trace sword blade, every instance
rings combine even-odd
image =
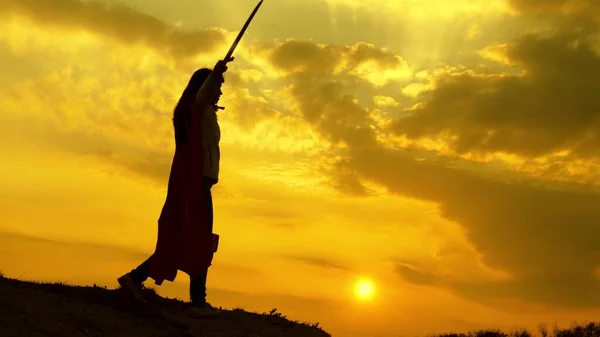
[[[229,50],[224,59],[226,61],[230,59],[234,51],[248,27],[253,18],[258,10],[262,4],[264,0],[261,0],[257,5],[245,23]]]

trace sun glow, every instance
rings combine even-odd
[[[357,298],[361,300],[368,300],[372,298],[374,293],[374,286],[372,282],[370,280],[366,279],[362,279],[358,281],[357,281],[355,285],[354,291]]]

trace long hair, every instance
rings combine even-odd
[[[174,110],[173,121],[176,146],[185,143],[187,139],[187,125],[188,117],[192,110],[192,104],[196,104],[195,97],[200,88],[211,72],[211,69],[203,68],[194,72],[189,81],[187,86],[183,92]]]

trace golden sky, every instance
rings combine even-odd
[[[209,277],[209,300],[216,305],[262,311],[278,308],[292,318],[317,322],[336,336],[399,336],[485,328],[533,327],[542,322],[564,324],[598,317],[600,300],[600,152],[600,44],[599,37],[600,1],[585,0],[266,0],[238,49],[226,77],[220,122],[222,129],[222,170],[220,183],[214,188],[216,232],[223,238]],[[193,71],[221,59],[256,2],[247,0],[173,1],[167,0],[0,0],[0,155],[0,268],[6,276],[116,286],[115,278],[141,262],[153,249],[174,146],[171,119],[172,109]],[[187,277],[182,273],[176,282],[160,288],[161,293],[187,299]],[[359,300],[352,291],[358,279],[371,279],[375,295],[369,300]]]

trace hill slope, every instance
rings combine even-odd
[[[200,319],[191,317],[181,301],[163,298],[148,290],[149,304],[145,305],[131,300],[119,290],[111,290],[101,287],[85,287],[60,284],[45,284],[11,279],[0,276],[0,324],[3,336],[26,336],[30,337],[61,336],[77,337],[82,336],[98,336],[125,337],[142,336],[146,337],[159,336],[187,336],[224,337],[242,336],[287,337],[330,337],[330,335],[317,327],[287,320],[284,316],[276,312],[261,314],[246,312],[242,310],[226,310],[219,317]]]

